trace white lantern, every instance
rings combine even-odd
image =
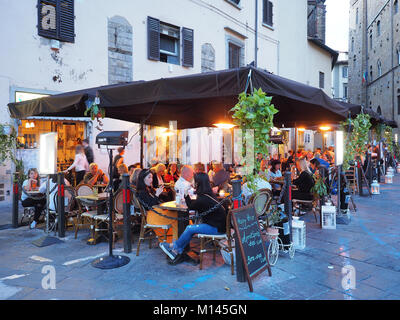
[[[306,226],[304,222],[299,220],[299,217],[293,217],[292,224],[292,234],[293,244],[295,249],[301,249],[299,250],[305,249],[306,245]]]
[[[397,173],[400,173],[400,164],[398,164],[397,169]]]
[[[388,173],[385,177],[385,183],[388,184],[392,184],[393,182],[393,175],[389,174]]]
[[[325,205],[321,206],[321,210],[322,228],[325,229],[336,229],[336,206],[332,205],[329,201]]]
[[[380,193],[380,186],[377,180],[373,180],[372,184],[371,185],[371,193],[377,195],[381,194]]]
[[[388,174],[393,176],[395,173],[395,169],[393,167],[389,167],[387,171],[387,175]]]

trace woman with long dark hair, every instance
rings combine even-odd
[[[41,214],[46,204],[46,198],[40,199],[34,199],[29,196],[29,191],[38,191],[40,186],[40,181],[39,174],[36,168],[31,168],[28,172],[28,179],[23,182],[22,186],[23,190],[21,196],[22,207],[34,207],[35,209],[34,217],[33,221],[30,226],[31,229],[35,228]]]
[[[173,245],[166,243],[160,243],[160,247],[172,261],[171,262],[173,265],[183,261],[183,253],[185,248],[190,242],[194,234],[205,234],[218,235],[226,232],[226,215],[225,210],[221,205],[208,214],[202,217],[202,223],[193,225],[188,225],[177,241],[174,242]],[[184,197],[189,210],[194,210],[200,213],[205,212],[215,206],[218,202],[211,188],[209,178],[206,173],[197,173],[194,178],[197,197],[194,201],[188,196]]]
[[[143,207],[147,210],[147,223],[153,225],[166,225],[170,224],[172,228],[168,231],[167,236],[168,236],[167,241],[171,241],[170,238],[173,237],[177,240],[177,231],[178,225],[177,220],[170,219],[159,215],[153,211],[147,209],[147,207],[152,207],[161,203],[162,202],[159,198],[163,191],[163,185],[156,189],[153,188],[153,175],[150,169],[145,169],[140,172],[138,177],[136,193],[138,198],[147,205]],[[178,212],[165,210],[157,209],[159,211],[163,211],[162,214],[176,218]],[[154,231],[161,241],[163,240],[164,232],[156,228]]]

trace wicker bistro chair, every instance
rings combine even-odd
[[[78,207],[78,212],[75,218],[74,224],[75,234],[75,240],[77,237],[78,230],[85,227],[92,230],[94,236],[94,216],[97,215],[97,210],[92,210],[96,205],[95,201],[80,199],[77,201]],[[80,184],[75,188],[76,196],[88,195],[93,194],[93,188],[88,184]]]
[[[149,240],[149,248],[152,249],[152,240],[159,237],[154,233],[153,229],[158,229],[163,231],[162,239],[165,243],[168,237],[173,235],[167,235],[168,231],[172,228],[172,224],[162,225],[152,225],[147,223],[147,211],[141,204],[135,194],[133,194],[133,199],[135,207],[140,208],[141,218],[141,226],[139,238],[137,248],[136,256],[139,256],[141,242],[145,240]]]
[[[215,262],[216,256],[216,251],[220,249],[226,251],[230,255],[231,261],[231,274],[234,275],[234,259],[232,243],[232,239],[233,239],[232,235],[231,214],[230,210],[226,218],[226,234],[217,235],[199,234],[197,236],[200,240],[200,270],[204,269],[203,268],[203,263],[204,253],[212,251],[213,253],[213,259]],[[205,249],[210,244],[212,244],[212,248]]]
[[[271,203],[273,199],[273,195],[271,190],[267,189],[261,189],[256,193],[254,194],[249,198],[248,205],[254,204],[255,210],[258,217],[262,216],[263,215],[268,212],[271,205]]]
[[[65,187],[64,192],[65,197],[68,199],[67,206],[66,204],[64,209],[65,219],[65,227],[67,228],[72,220],[73,222],[73,217],[76,216],[78,212],[74,210],[74,206],[76,202],[75,196],[75,190],[71,187]],[[49,231],[57,232],[58,222],[58,191],[56,191],[53,196],[53,199],[51,199],[55,205],[55,211],[49,209]]]
[[[35,208],[34,206],[24,207],[23,205],[23,210],[20,222],[20,224],[21,226],[23,222],[25,219],[28,223],[28,226],[31,222],[32,223],[35,212]],[[40,200],[45,198],[45,195],[36,196],[34,195],[29,194],[21,187],[20,189],[22,194],[23,193],[26,194],[29,198]],[[41,216],[44,215],[45,211],[44,209],[41,215]]]

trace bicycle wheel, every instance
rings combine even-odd
[[[279,245],[277,240],[275,239],[273,240],[271,240],[268,247],[268,260],[270,265],[274,266],[276,263],[278,259],[279,255]]]

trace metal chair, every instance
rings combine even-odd
[[[313,199],[314,200],[308,200],[292,199],[293,211],[294,213],[296,209],[300,212],[300,207],[301,205],[310,207],[314,215],[316,223],[317,222],[318,222],[317,218],[316,213],[319,209],[320,212],[320,207],[319,202],[320,204],[320,199],[314,196]]]
[[[226,251],[230,255],[231,261],[231,274],[234,275],[234,260],[232,242],[232,238],[231,211],[229,211],[226,218],[226,233],[219,235],[197,234],[197,236],[200,240],[200,270],[204,269],[203,268],[203,263],[204,253],[209,252],[213,252],[213,259],[215,262],[216,256],[216,251],[220,249]],[[212,248],[205,249],[208,244],[212,244]]]
[[[173,228],[171,224],[163,225],[152,225],[147,223],[147,212],[138,200],[135,194],[133,194],[133,200],[136,207],[140,209],[141,215],[141,226],[139,238],[137,248],[136,256],[139,256],[141,242],[145,240],[149,240],[149,248],[152,248],[152,239],[158,239],[159,237],[154,233],[154,229],[158,229],[163,230],[162,241],[166,242],[168,237],[173,236],[167,234],[169,229]]]

